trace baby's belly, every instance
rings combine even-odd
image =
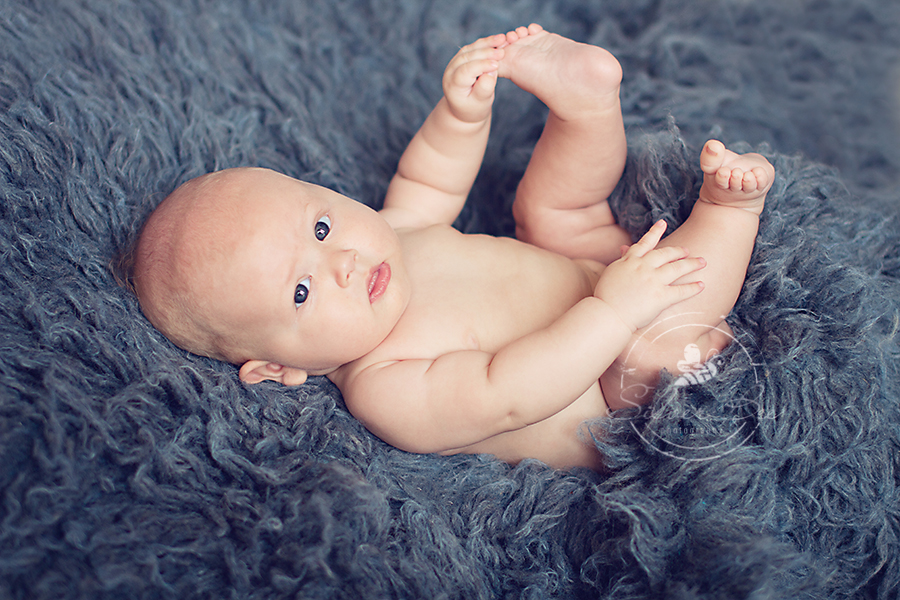
[[[500,434],[464,448],[445,452],[442,454],[471,453],[476,454],[481,453],[492,454],[505,461],[514,464],[526,458],[535,458],[557,468],[581,466],[599,470],[601,466],[600,455],[596,449],[586,422],[607,415],[608,409],[598,382],[596,383],[565,409],[542,421],[518,430]]]

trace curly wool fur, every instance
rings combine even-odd
[[[900,4],[857,0],[778,1],[558,0],[415,2],[408,0],[130,0],[12,1],[0,7],[0,317],[0,596],[7,598],[724,598],[893,598],[900,590],[898,488],[898,305],[900,273],[896,72],[900,34]],[[621,222],[637,236],[657,217],[676,225],[685,218],[700,182],[696,154],[710,132],[743,151],[758,146],[778,170],[743,292],[729,320],[736,337],[711,381],[689,386],[667,373],[651,405],[596,423],[596,440],[611,469],[604,474],[555,472],[532,460],[513,468],[484,456],[415,456],[385,446],[349,416],[335,387],[322,378],[295,389],[241,385],[233,367],[180,352],[152,329],[107,267],[129,244],[147,213],[179,183],[212,169],[257,164],[316,181],[376,207],[403,148],[440,94],[440,74],[457,47],[475,38],[531,21],[615,52],[626,70],[621,95],[630,146],[627,170],[611,201]],[[546,114],[539,102],[509,85],[501,85],[486,164],[458,226],[467,231],[510,234],[509,204]]]

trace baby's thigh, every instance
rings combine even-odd
[[[613,215],[606,201],[580,208],[563,209],[545,206],[521,206],[514,204],[513,213],[516,223],[516,236],[520,240],[574,259],[585,258],[608,264],[621,257],[621,247],[630,245],[632,241],[630,235],[616,223]]]

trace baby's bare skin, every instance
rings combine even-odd
[[[604,266],[588,261],[576,261],[512,239],[462,234],[450,226],[437,225],[424,229],[399,232],[409,278],[416,283],[407,309],[387,339],[369,354],[328,375],[343,391],[349,409],[366,421],[367,407],[389,406],[390,401],[372,393],[376,388],[365,374],[366,368],[399,360],[430,359],[460,351],[479,351],[492,355],[519,338],[548,326],[583,298],[590,297]],[[575,435],[584,420],[606,415],[606,407],[597,382],[577,400],[554,415],[525,428],[450,447],[436,435],[420,442],[419,451],[491,453],[512,463],[528,456],[537,457],[551,464],[597,466],[598,454]],[[473,439],[456,431],[446,439]],[[380,425],[369,422],[376,431]],[[404,377],[397,376],[402,387]]]
[[[416,452],[486,452],[513,463],[530,456],[554,466],[600,467],[600,459],[583,424],[623,405],[624,375],[651,387],[661,367],[673,368],[688,342],[704,352],[728,344],[705,333],[729,311],[741,287],[764,199],[775,173],[760,155],[738,156],[712,140],[699,159],[706,177],[691,219],[662,241],[665,224],[657,224],[635,245],[613,221],[606,199],[620,177],[625,158],[625,140],[618,98],[621,68],[607,51],[555,36],[534,25],[470,43],[450,62],[444,77],[444,96],[404,152],[379,215],[332,191],[265,170],[241,169],[216,174],[172,194],[151,218],[138,250],[135,283],[146,314],[168,336],[178,329],[182,347],[239,364],[241,378],[250,384],[269,379],[296,386],[310,375],[326,375],[340,387],[349,410],[374,433],[397,447]],[[550,107],[550,116],[518,191],[514,208],[518,234],[531,242],[464,234],[452,228],[482,162],[498,75],[535,94]],[[650,359],[636,367],[623,360],[629,349],[648,342],[643,333],[661,321],[676,322],[684,314],[703,314],[707,328],[644,349]],[[194,324],[183,325],[160,305],[195,307]],[[213,350],[191,341],[191,330],[210,336]]]
[[[624,136],[619,115],[618,87],[621,76],[618,64],[605,50],[575,43],[532,26],[509,33],[498,71],[524,89],[535,93],[552,108],[549,120],[517,196],[517,233],[540,245],[567,254],[571,260],[514,241],[464,235],[441,225],[412,233],[399,231],[412,281],[427,282],[421,295],[415,293],[400,323],[382,347],[331,375],[348,397],[366,398],[376,386],[364,375],[357,386],[354,378],[371,366],[415,355],[417,349],[432,348],[420,357],[435,357],[466,350],[481,350],[492,355],[514,341],[550,325],[580,301],[591,296],[605,267],[602,262],[580,257],[585,244],[601,249],[599,256],[620,255],[622,244],[628,241],[615,223],[605,200],[620,175],[624,159]],[[486,452],[512,462],[531,456],[552,464],[598,467],[599,459],[584,425],[586,420],[603,416],[609,411],[600,385],[597,380],[572,403],[529,426],[488,436],[469,444],[439,450],[443,452]],[[756,202],[761,209],[767,182],[760,176],[758,189],[720,190],[713,178],[704,185],[704,199],[721,204],[739,201]],[[710,144],[722,159],[705,152],[702,167],[721,171],[719,178],[742,166],[748,170],[759,164],[725,151],[718,142]],[[659,363],[647,368],[644,378],[655,378]],[[547,231],[535,231],[534,223],[551,225]],[[732,210],[709,205],[710,211],[728,213]],[[709,344],[726,345],[726,340],[708,340]],[[611,382],[610,390],[618,394],[619,387]],[[612,335],[608,347],[617,348]]]
[[[329,375],[345,393],[350,410],[354,412],[354,378],[370,366],[403,358],[429,358],[467,350],[480,350],[492,354],[518,338],[548,326],[579,301],[591,296],[605,265],[586,259],[569,260],[555,253],[509,239],[463,234],[450,227],[437,225],[423,230],[400,232],[407,270],[417,287],[403,316],[388,338],[371,353]],[[441,449],[441,453],[491,453],[511,463],[532,456],[554,465],[577,465],[599,468],[600,456],[593,447],[584,421],[605,416],[609,410],[598,381],[567,407],[535,424],[456,448]],[[711,142],[704,148],[703,169],[712,173],[705,178],[702,195],[719,203],[737,203],[755,210],[762,207],[766,190],[771,181],[771,171],[764,170],[746,190],[721,189],[717,183],[727,173],[740,177],[741,171],[768,166],[762,157],[736,155],[717,142]],[[710,157],[710,145],[719,155]]]
[[[551,109],[544,131],[534,150],[528,169],[520,182],[513,210],[517,225],[516,238],[573,257],[590,258],[607,264],[620,257],[620,246],[631,243],[630,236],[616,224],[606,200],[618,181],[625,165],[626,143],[619,98],[622,70],[617,60],[606,49],[574,42],[533,25],[509,33],[508,38],[513,41],[500,65],[500,74],[509,78],[520,87],[540,97]]]

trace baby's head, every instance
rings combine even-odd
[[[146,222],[134,251],[132,280],[143,311],[152,324],[183,350],[241,365],[241,378],[250,383],[270,379],[289,384],[301,384],[308,375],[324,375],[371,352],[385,339],[401,316],[410,294],[397,236],[381,215],[366,206],[330,190],[263,169],[231,169],[199,177],[184,184],[163,201]]]

